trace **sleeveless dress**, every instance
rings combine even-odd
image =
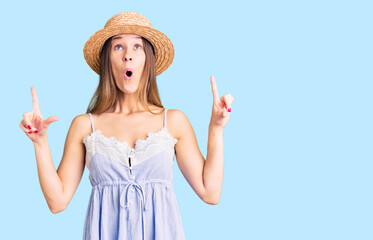
[[[148,133],[147,138],[137,140],[133,149],[127,142],[122,142],[113,137],[105,137],[100,130],[95,130],[92,117],[89,112],[93,131],[83,139],[86,149],[86,165],[89,170],[89,178],[92,189],[85,218],[83,240],[116,240],[120,239],[137,240],[184,240],[185,237],[180,212],[173,186],[173,173],[172,169],[175,152],[174,146],[178,141],[169,134],[166,126],[167,116],[167,109],[164,110],[164,127],[157,132]]]

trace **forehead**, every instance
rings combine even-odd
[[[113,36],[112,40],[119,40],[117,39],[126,40],[140,40],[143,38],[140,36],[135,34],[131,34],[125,33],[124,34],[120,34]]]

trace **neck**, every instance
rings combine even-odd
[[[115,108],[112,112],[115,113],[122,113],[126,115],[133,113],[140,112],[142,112],[146,110],[140,103],[139,98],[137,92],[135,93],[129,93],[123,94],[117,99],[119,99],[117,104]]]

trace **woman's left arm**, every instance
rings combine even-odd
[[[189,121],[183,112],[178,111],[173,114],[172,122],[176,124],[175,131],[178,141],[175,146],[177,162],[182,173],[190,185],[199,197],[208,204],[218,204],[222,187],[224,170],[223,137],[223,129],[228,121],[232,104],[234,99],[231,94],[227,94],[222,97],[219,96],[214,76],[210,78],[213,95],[213,105],[211,118],[209,126],[209,130],[207,152],[206,161],[199,149],[196,137],[193,129]]]

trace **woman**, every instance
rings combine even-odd
[[[209,129],[207,156],[205,160],[200,151],[192,126],[183,112],[175,109],[167,110],[162,106],[157,89],[156,76],[163,72],[172,63],[174,52],[172,43],[164,34],[154,29],[145,17],[136,13],[126,12],[115,15],[108,21],[103,29],[95,33],[87,42],[84,48],[84,56],[89,66],[100,75],[100,82],[86,113],[74,118],[67,135],[63,157],[56,172],[51,156],[46,133],[50,123],[59,120],[55,115],[44,120],[40,112],[35,88],[31,87],[33,103],[33,111],[24,114],[20,127],[34,143],[38,171],[41,187],[50,209],[54,214],[63,211],[69,204],[77,188],[86,165],[90,172],[89,177],[92,186],[92,190],[86,214],[83,239],[185,239],[181,218],[172,183],[172,167],[175,154],[179,168],[192,188],[201,199],[209,204],[215,204],[219,202],[223,178],[223,129],[229,118],[233,97],[229,94],[219,98],[214,76],[211,80],[214,101]]]

